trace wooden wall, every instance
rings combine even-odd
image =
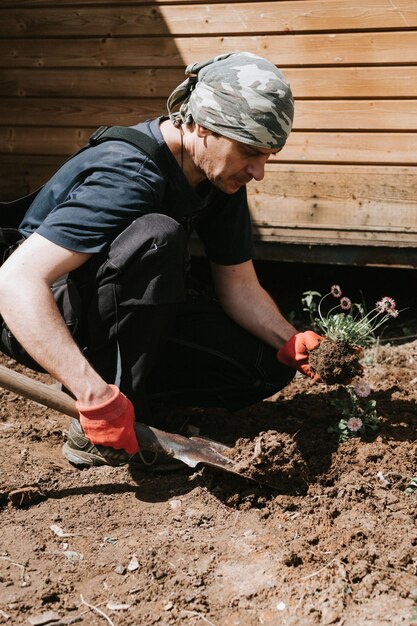
[[[417,234],[417,0],[282,0],[221,3],[215,0],[205,3],[187,0],[140,1],[78,0],[0,0],[0,198],[5,199],[19,196],[43,182],[64,158],[84,144],[92,130],[102,124],[132,124],[165,111],[166,97],[183,78],[184,65],[227,51],[244,50],[260,53],[278,65],[290,81],[296,100],[295,128],[283,152],[269,164],[264,182],[252,183],[250,198],[257,239],[267,243],[268,255],[279,258],[282,246],[296,252],[311,244],[332,245],[330,260],[339,261],[346,246],[364,246],[372,251],[372,247],[415,248]]]

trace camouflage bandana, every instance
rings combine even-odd
[[[219,56],[202,63],[196,63],[188,66],[185,72],[188,78],[176,88],[169,98],[167,105],[171,121],[176,125],[193,121],[214,132],[232,139],[261,148],[282,149],[291,130],[294,112],[294,104],[290,86],[280,71],[270,62],[252,53],[237,52]],[[179,112],[173,113],[173,108],[180,104]]]

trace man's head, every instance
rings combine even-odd
[[[189,65],[186,69],[187,80],[176,88],[168,100],[168,110],[172,121],[177,124],[194,122],[222,136],[257,148],[278,150],[282,149],[291,130],[294,111],[293,97],[289,85],[279,70],[269,61],[251,53],[238,52],[220,56],[206,62]],[[179,112],[173,114],[173,109],[180,104]]]

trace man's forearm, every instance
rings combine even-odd
[[[247,261],[238,265],[224,266],[212,263],[211,265],[216,292],[223,309],[234,321],[266,343],[278,350],[297,331],[283,316],[270,296],[259,283],[252,261]]]
[[[11,332],[33,359],[74,394],[77,400],[86,406],[96,404],[110,396],[111,392],[106,382],[98,375],[85,358],[72,338],[58,310],[48,285],[20,277],[16,277],[13,283],[2,287],[0,294],[1,298],[0,313]]]
[[[266,291],[260,285],[247,289],[237,289],[235,293],[220,298],[221,305],[231,318],[247,330],[277,350],[297,331],[283,316],[275,303]]]

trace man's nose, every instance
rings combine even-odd
[[[249,175],[254,179],[258,181],[260,181],[264,178],[265,174],[265,160],[261,159],[259,159],[249,164],[247,170]]]

